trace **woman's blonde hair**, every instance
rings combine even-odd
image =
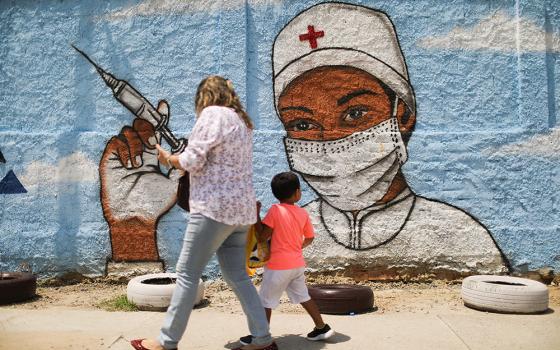
[[[195,100],[195,110],[198,116],[204,108],[213,105],[223,106],[233,108],[245,123],[248,128],[253,129],[253,124],[249,116],[245,111],[234,89],[231,81],[219,76],[209,76],[201,81],[197,89]]]

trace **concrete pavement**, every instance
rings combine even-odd
[[[309,342],[303,337],[311,329],[311,321],[307,315],[299,314],[275,313],[272,320],[272,332],[280,348],[293,350],[304,349],[314,350],[325,349],[413,349],[417,350],[430,349],[459,350],[524,349],[555,350],[560,349],[560,313],[553,310],[541,315],[505,315],[466,310],[462,312],[412,313],[398,313],[383,314],[374,312],[355,316],[337,316],[325,315],[325,319],[338,333],[327,342]],[[131,349],[128,340],[143,337],[156,337],[165,314],[158,312],[110,312],[94,310],[78,310],[70,308],[53,308],[37,310],[0,308],[0,349]],[[238,337],[248,334],[244,316],[239,313],[227,313],[207,307],[194,310],[186,334],[180,344],[179,349],[221,349],[236,347]]]

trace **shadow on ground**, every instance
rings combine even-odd
[[[205,308],[209,306],[210,306],[211,302],[209,299],[205,298],[201,300],[200,303],[194,306],[193,309],[200,309]]]
[[[509,312],[505,312],[493,310],[489,310],[482,308],[478,308],[471,305],[466,305],[465,303],[465,307],[473,310],[478,311],[494,314],[515,315],[545,315],[554,314],[555,310],[549,307],[546,310],[532,313],[527,313]]]
[[[44,297],[38,294],[35,294],[34,296],[28,299],[14,302],[6,303],[2,304],[1,302],[0,305],[1,306],[14,306],[30,304],[41,300]]]
[[[333,344],[347,342],[352,338],[344,334],[336,332],[331,338],[323,341],[310,341],[305,338],[305,335],[301,335],[287,334],[279,336],[275,336],[274,339],[277,344],[279,348],[294,350],[315,350],[324,349],[327,344]],[[223,347],[229,349],[233,349],[240,346],[240,343],[238,341],[234,341],[227,344]]]

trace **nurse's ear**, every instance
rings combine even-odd
[[[399,98],[396,117],[399,125],[399,129],[401,133],[404,142],[407,143],[415,128],[416,116],[408,107],[403,101],[403,100]]]

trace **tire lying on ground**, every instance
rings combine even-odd
[[[311,297],[316,303],[321,313],[328,314],[341,314],[362,313],[373,309],[374,299],[373,291],[369,287],[356,285],[334,284],[321,284],[308,287],[309,293]]]
[[[462,283],[462,298],[466,306],[480,310],[507,313],[538,313],[548,310],[549,295],[547,286],[539,282],[523,278],[504,276],[478,275],[465,278]]]
[[[176,285],[177,274],[173,273],[158,273],[154,274],[149,274],[136,277],[130,280],[127,286],[127,299],[136,305],[140,310],[157,311],[162,311],[166,310],[170,303],[171,298]],[[204,295],[204,282],[200,279],[194,305],[200,304]]]
[[[5,272],[0,274],[0,304],[5,304],[23,301],[32,298],[36,295],[36,276],[30,273],[14,272]]]

